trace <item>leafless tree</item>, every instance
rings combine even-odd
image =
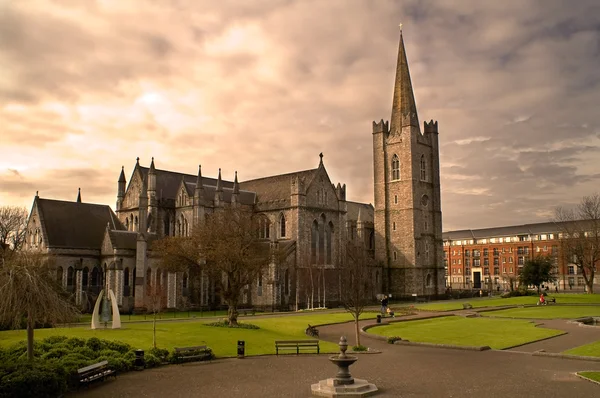
[[[34,327],[36,322],[55,324],[71,322],[79,313],[76,307],[69,301],[68,296],[52,276],[54,275],[50,260],[41,254],[18,252],[6,259],[4,266],[0,270],[0,322],[15,328],[20,328],[25,320],[27,328],[27,354],[29,360],[33,360]]]
[[[153,347],[156,348],[157,347],[156,340],[156,325],[157,317],[163,308],[163,299],[165,295],[166,291],[164,287],[157,278],[156,282],[150,285],[146,292],[145,303],[147,309],[153,316]]]
[[[582,276],[587,287],[587,294],[593,294],[594,280],[597,265],[600,264],[600,194],[593,195],[583,197],[578,206],[574,209],[567,209],[562,207],[556,208],[556,221],[561,233],[559,237],[561,245],[561,253],[567,262],[575,265],[578,270],[578,274]]]
[[[269,242],[259,239],[258,231],[259,225],[257,216],[250,211],[239,208],[227,208],[221,209],[207,217],[203,223],[195,225],[190,237],[169,237],[155,242],[153,247],[161,256],[162,265],[170,271],[181,271],[194,268],[204,270],[206,275],[213,281],[220,292],[222,299],[228,304],[228,321],[231,326],[237,325],[238,311],[238,305],[245,287],[254,283],[272,261],[281,261],[280,254],[275,252],[271,247]]]
[[[507,283],[509,284],[509,288],[511,292],[515,290],[515,286],[518,279],[518,277],[514,275],[509,275],[511,274],[504,273],[502,276],[503,280]]]
[[[28,212],[24,207],[8,206],[0,206],[0,248],[9,248],[17,252],[22,246],[24,242],[28,216]]]
[[[348,242],[346,246],[346,255],[345,264],[341,271],[341,297],[344,307],[354,318],[355,327],[356,345],[360,346],[359,318],[365,307],[374,301],[371,296],[373,289],[373,268],[376,263],[368,254],[364,244],[353,242]]]

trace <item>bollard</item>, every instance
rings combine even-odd
[[[377,323],[380,324],[381,322],[382,317],[381,315],[377,315]]]
[[[143,370],[145,366],[144,354],[144,350],[138,349],[136,350],[135,351],[135,358],[134,365],[136,370]]]
[[[239,340],[237,343],[237,352],[238,358],[242,359],[243,358],[245,357],[245,341]]]

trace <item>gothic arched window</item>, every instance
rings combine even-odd
[[[84,267],[82,271],[82,285],[83,287],[87,287],[89,283],[89,271],[88,267]]]
[[[426,170],[427,166],[426,162],[425,157],[424,155],[421,156],[420,165],[420,177],[421,181],[426,181],[427,179],[427,172]]]
[[[123,272],[124,278],[124,283],[123,281],[124,286],[129,286],[130,284],[130,273],[129,268],[125,268]]]
[[[398,155],[394,154],[393,158],[392,159],[392,180],[399,180],[400,178],[400,163]]]
[[[286,222],[284,214],[281,214],[280,217],[280,237],[286,237]]]
[[[326,233],[326,263],[328,264],[332,264],[332,242],[335,240],[332,237],[334,231],[334,227],[332,222],[329,222],[327,226]]]
[[[73,267],[69,267],[67,270],[67,286],[73,286],[74,284],[74,271]]]
[[[311,231],[311,264],[316,264],[317,262],[317,252],[319,236],[318,231],[318,223],[315,219],[312,224]]]
[[[57,277],[57,281],[62,287],[63,275],[63,268],[59,266],[56,271],[57,272],[56,277]]]

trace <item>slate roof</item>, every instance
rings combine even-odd
[[[136,250],[137,246],[137,241],[138,233],[133,231],[110,230],[109,233],[110,239],[112,244],[114,248],[123,249]]]
[[[184,174],[170,171],[156,169],[156,191],[158,199],[175,199],[183,176],[185,188],[189,196],[193,196],[195,191],[197,179],[197,175]],[[217,179],[202,176],[202,183],[204,190],[204,199],[210,201],[214,200],[214,196],[216,189]],[[246,205],[251,205],[255,203],[256,194],[247,190],[240,190],[238,199],[240,203]],[[226,202],[231,202],[231,197],[233,189],[233,182],[229,181],[221,180],[223,191],[223,200]],[[148,168],[139,166],[145,179],[149,170]]]
[[[118,219],[116,215],[109,206],[103,205],[46,199],[36,197],[37,208],[46,233],[48,247],[55,248],[101,249],[104,234],[107,224],[114,230],[126,230]]]
[[[308,185],[316,173],[318,169],[311,169],[308,170],[284,174],[245,181],[240,183],[240,189],[242,189],[256,193],[258,202],[264,202],[278,200],[289,200],[291,193],[291,179],[297,176],[301,180],[305,180],[305,187]]]
[[[359,209],[360,209],[362,222],[369,222],[374,223],[374,210],[373,205],[369,204],[347,201],[347,220],[357,221]]]
[[[545,222],[541,223],[535,223],[519,225],[498,227],[469,230],[471,229],[452,231],[447,231],[442,234],[443,240],[454,240],[475,239],[499,237],[509,236],[526,235],[532,234],[533,235],[549,233],[556,233],[562,231],[561,223],[549,222]]]

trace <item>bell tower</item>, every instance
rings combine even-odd
[[[443,260],[438,135],[437,122],[425,123],[421,134],[403,38],[401,30],[392,107],[391,122],[373,122],[374,183],[375,219],[375,258],[383,268],[383,293],[392,294],[392,298],[413,295],[433,295],[443,293],[445,289],[445,280]]]

